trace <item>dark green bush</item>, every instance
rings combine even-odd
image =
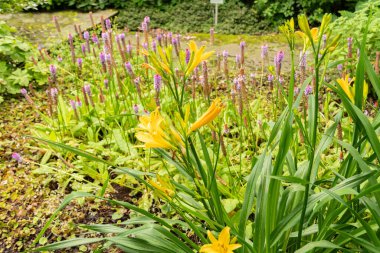
[[[164,9],[154,8],[154,6],[146,7],[131,7],[125,10],[120,11],[117,20],[120,26],[126,26],[135,31],[145,16],[150,16],[152,21],[152,27],[184,33],[187,32],[194,32],[207,33],[214,24],[214,6],[207,0],[195,0],[197,1],[182,2]],[[251,33],[260,31],[260,29],[269,27],[269,25],[263,23],[257,24],[259,19],[255,10],[237,0],[228,1],[219,7],[218,26],[218,31],[231,34],[246,33]]]
[[[219,6],[218,31],[231,34],[250,33],[260,32],[264,30],[276,30],[279,24],[285,20],[296,16],[300,13],[305,13],[309,16],[311,21],[317,24],[323,13],[328,12],[338,14],[338,10],[354,10],[355,5],[358,0],[350,0],[346,1],[340,0],[324,0],[320,1],[316,0],[300,0],[302,1],[290,0],[285,1],[277,0],[259,0],[253,1],[225,0],[225,3]],[[120,11],[118,20],[121,26],[127,26],[134,31],[139,26],[142,19],[147,15],[151,17],[153,26],[178,32],[208,32],[210,27],[213,26],[213,19],[214,5],[210,4],[210,0],[196,0],[194,1],[180,2],[173,5],[164,5],[165,8],[157,4],[128,7],[127,9]]]

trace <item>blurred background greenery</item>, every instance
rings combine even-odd
[[[139,26],[139,22],[145,16],[150,16],[153,21],[154,27],[181,32],[208,32],[213,23],[213,15],[214,7],[209,0],[196,0],[192,1],[178,0],[2,0],[0,3],[0,12],[37,11],[48,11],[68,9],[73,9],[85,12],[109,8],[114,8],[119,10],[118,23],[122,26],[128,26],[131,30],[135,30]],[[224,33],[234,34],[245,33],[257,33],[275,30],[283,21],[302,13],[308,14],[311,23],[317,23],[323,13],[331,13],[336,16],[340,16],[339,12],[343,10],[351,12],[355,11],[355,7],[362,3],[368,1],[348,0],[255,0],[225,0],[223,4],[219,6],[219,30],[223,30]]]

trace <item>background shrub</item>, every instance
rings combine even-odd
[[[154,22],[153,26],[178,32],[208,32],[213,23],[213,17],[214,7],[209,0],[196,0],[192,1],[176,0],[63,0],[33,0],[34,2],[41,1],[40,9],[50,10],[75,9],[82,11],[86,11],[110,8],[115,8],[120,10],[119,17],[119,21],[120,26],[127,26],[132,30],[136,30],[139,25],[141,20],[146,16],[150,16]],[[253,1],[243,0],[225,0],[225,3],[219,7],[219,31],[230,34],[249,33],[259,32],[263,30],[275,30],[283,21],[304,12],[308,16],[314,26],[325,12],[336,14],[341,10],[354,11],[358,0],[303,0],[299,1],[293,0],[257,0]]]

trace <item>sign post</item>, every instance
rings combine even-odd
[[[215,4],[214,22],[214,26],[216,27],[218,22],[218,6],[219,4],[223,4],[224,2],[224,0],[210,0],[211,5],[212,4]]]

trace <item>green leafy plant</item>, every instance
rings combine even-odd
[[[380,25],[380,1],[364,1],[357,4],[355,12],[343,11],[340,12],[341,16],[335,20],[332,24],[332,28],[334,32],[339,32],[346,35],[350,37],[359,37],[367,27],[368,15],[372,16],[371,21],[369,25],[366,46],[368,53],[369,57],[373,58],[376,52],[380,46],[380,36],[378,32]],[[342,54],[346,53],[345,49]],[[355,27],[355,29],[351,28]]]
[[[27,87],[36,75],[37,80],[37,84],[41,85],[46,83],[46,66],[40,63],[34,66],[30,62],[28,65],[29,57],[35,55],[35,50],[27,43],[11,34],[16,31],[4,22],[0,22],[0,94],[15,94],[19,93],[22,87]]]

